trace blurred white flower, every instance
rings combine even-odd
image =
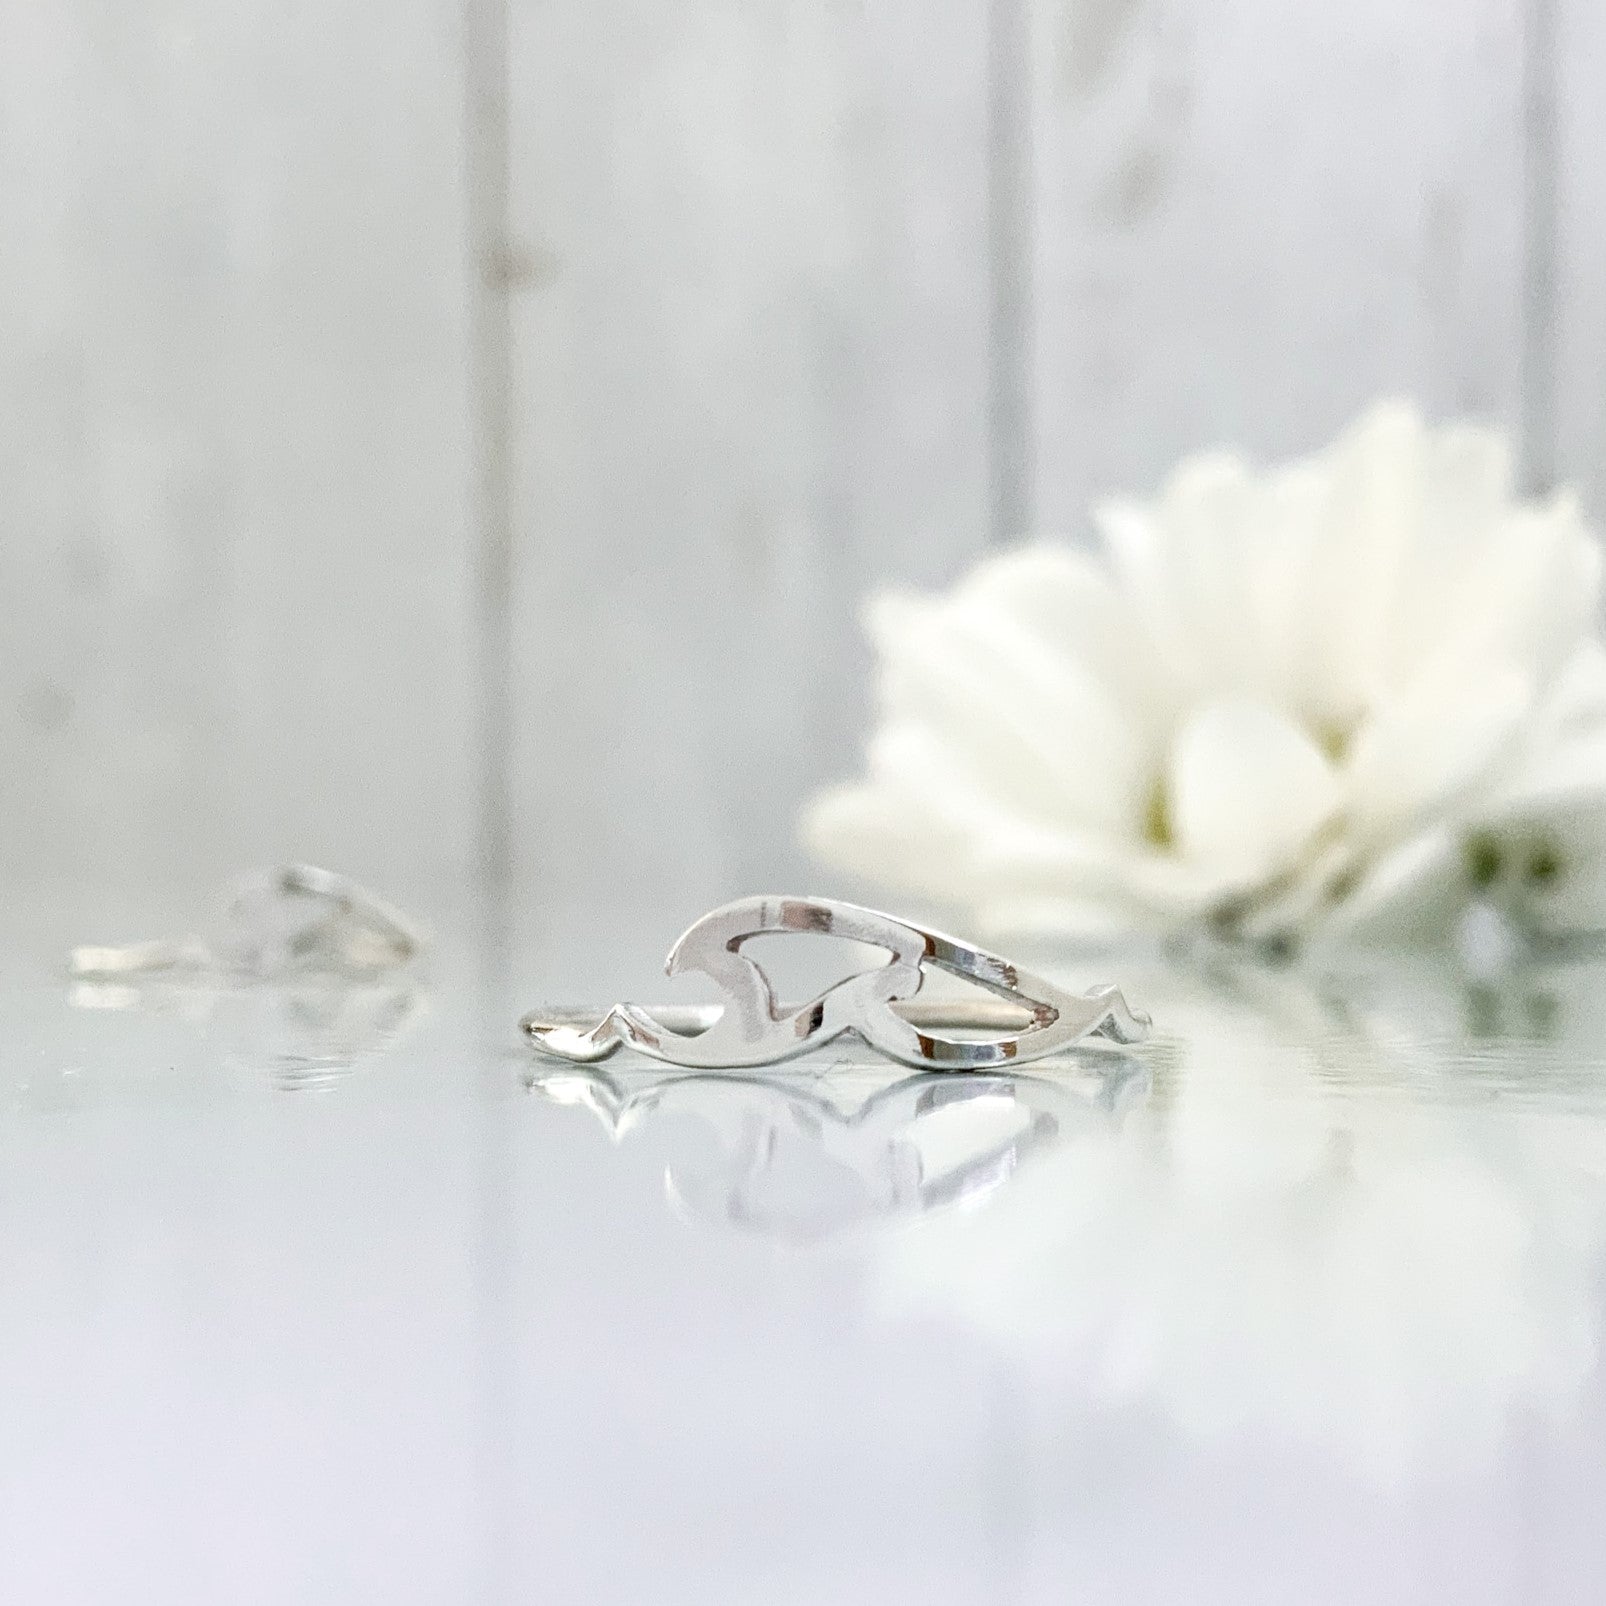
[[[1284,942],[1321,930],[1393,938],[1448,936],[1474,899],[1496,902],[1530,931],[1606,925],[1606,660],[1596,619],[1601,550],[1571,497],[1517,501],[1503,438],[1473,425],[1428,428],[1409,405],[1380,404],[1319,456],[1261,473],[1228,453],[1184,461],[1155,502],[1114,501],[1096,510],[1102,555],[1045,544],[988,559],[946,596],[883,595],[867,613],[880,661],[880,718],[863,780],[816,796],[804,813],[804,837],[821,859],[909,894],[954,903],[980,929],[1086,937],[1210,927],[1229,936]]]

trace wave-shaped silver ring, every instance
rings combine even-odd
[[[619,1004],[597,1021],[594,1011],[569,1007],[536,1009],[524,1017],[520,1028],[539,1051],[575,1063],[595,1063],[624,1047],[673,1065],[705,1070],[740,1069],[786,1061],[851,1032],[886,1057],[913,1067],[963,1070],[1043,1059],[1096,1033],[1125,1044],[1142,1040],[1152,1023],[1111,985],[1073,994],[988,951],[883,913],[836,900],[769,895],[738,900],[704,915],[673,945],[666,962],[666,974],[699,973],[712,979],[726,994],[721,1005],[653,1007]],[[887,962],[849,977],[802,1005],[780,1005],[764,969],[740,949],[749,938],[772,933],[819,933],[874,945],[889,951]],[[992,998],[919,1000],[929,966],[978,985]]]

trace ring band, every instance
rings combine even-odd
[[[575,1063],[594,1063],[625,1047],[678,1067],[707,1070],[744,1069],[788,1060],[850,1032],[890,1059],[918,1068],[971,1069],[1038,1060],[1098,1033],[1123,1044],[1141,1041],[1151,1023],[1111,986],[1076,995],[968,943],[856,905],[828,899],[764,896],[731,902],[701,918],[675,943],[666,962],[666,973],[700,972],[722,988],[724,1005],[653,1007],[620,1003],[598,1020],[593,1012],[569,1006],[532,1010],[520,1028],[539,1051]],[[780,1005],[762,967],[740,950],[749,938],[772,933],[818,933],[869,943],[889,951],[887,963],[855,974],[801,1005]],[[916,1000],[931,967],[973,983],[995,996],[976,1000]]]

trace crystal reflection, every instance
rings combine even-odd
[[[954,1315],[985,1330],[1029,1367],[1046,1409],[1071,1417],[1120,1405],[1161,1415],[1189,1441],[1319,1446],[1386,1482],[1488,1463],[1517,1422],[1565,1422],[1596,1362],[1606,1224],[1606,971],[1576,971],[1475,988],[1434,976],[1322,986],[1267,974],[1155,982],[1150,988],[1173,1058],[1131,1120],[1090,1135],[1069,1164],[1052,1155],[975,1215],[934,1219],[882,1246],[883,1285],[892,1308]]]
[[[687,1216],[797,1243],[819,1242],[877,1222],[978,1202],[1047,1154],[1119,1125],[1126,1112],[1143,1099],[1150,1081],[1143,1064],[1124,1054],[1092,1051],[1043,1073],[899,1073],[897,1079],[836,1065],[829,1074],[707,1075],[540,1065],[527,1078],[531,1091],[552,1102],[588,1108],[617,1143],[666,1143],[665,1188],[672,1205]]]
[[[264,1077],[279,1090],[296,1091],[328,1086],[397,1044],[412,1028],[426,1007],[423,987],[411,977],[364,983],[317,975],[296,981],[229,986],[176,978],[152,978],[138,982],[77,982],[68,993],[74,1008],[96,1011],[126,1011],[184,1021],[205,1030],[208,1041],[220,1044],[223,1068],[252,1077]]]

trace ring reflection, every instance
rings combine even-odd
[[[684,1215],[795,1243],[817,1242],[882,1222],[981,1202],[1030,1164],[1120,1122],[1146,1095],[1150,1078],[1142,1063],[1122,1053],[1091,1051],[1042,1074],[922,1072],[898,1077],[834,1070],[828,1078],[797,1075],[665,1074],[652,1070],[610,1072],[586,1067],[539,1067],[526,1077],[530,1091],[554,1103],[588,1108],[617,1144],[672,1134],[664,1185],[671,1204]]]

